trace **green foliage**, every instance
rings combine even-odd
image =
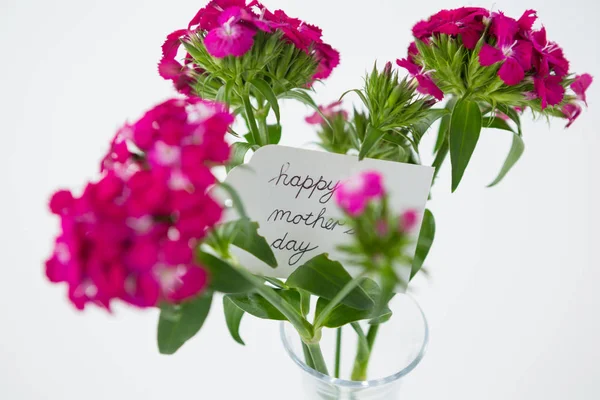
[[[244,294],[235,294],[227,295],[226,298],[243,311],[254,316],[262,319],[277,320],[282,321],[287,320],[287,317],[283,314],[273,305],[260,294],[255,292]],[[299,312],[301,302],[300,293],[296,290],[284,290],[276,289],[275,292],[286,302]]]
[[[337,328],[352,322],[369,319],[373,319],[378,323],[382,323],[388,320],[392,314],[391,310],[386,305],[377,315],[373,315],[374,309],[362,310],[350,307],[344,304],[338,304],[322,322],[322,326],[330,328]],[[381,296],[381,290],[375,281],[366,278],[360,286],[373,300],[375,305],[376,300]],[[330,301],[322,297],[317,300],[315,316],[317,320]]]
[[[193,299],[178,305],[170,304],[162,304],[158,325],[157,338],[159,350],[161,354],[173,354],[200,330],[204,323],[209,312],[212,301],[212,293],[206,292]]]
[[[245,345],[239,333],[240,324],[243,316],[245,312],[234,303],[229,296],[223,296],[223,307],[227,326],[230,333],[233,339],[241,345]]]
[[[286,282],[288,286],[305,290],[313,294],[326,299],[332,300],[352,278],[339,262],[333,261],[328,258],[326,254],[322,254],[315,257],[296,269],[288,278]],[[342,303],[351,307],[362,310],[368,310],[372,308],[374,303],[371,297],[360,287],[355,287],[342,301]]]
[[[449,130],[449,145],[452,167],[452,192],[456,190],[461,180],[468,165],[479,138],[482,125],[482,115],[478,104],[472,100],[460,99],[457,102],[453,110]]]
[[[273,268],[277,267],[277,261],[273,252],[269,244],[264,237],[258,233],[259,224],[247,218],[242,218],[238,220],[225,223],[216,228],[214,234],[219,236],[219,239],[225,243],[221,245],[221,249],[227,248],[231,244],[246,251]]]
[[[410,279],[412,279],[421,269],[433,243],[435,236],[436,226],[434,217],[432,213],[429,209],[426,209],[423,218],[421,229],[419,236],[412,266]]]
[[[246,279],[245,275],[238,270],[238,269],[227,262],[215,256],[205,252],[199,251],[197,256],[199,264],[205,267],[209,273],[209,280],[211,289],[224,293],[243,293],[251,291],[253,287],[252,283]]]
[[[487,186],[490,187],[497,185],[506,175],[514,166],[520,158],[524,151],[525,147],[524,143],[521,137],[517,134],[513,132],[513,139],[511,147],[506,159],[498,175],[494,181]]]

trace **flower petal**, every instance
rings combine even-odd
[[[525,71],[521,65],[516,59],[511,57],[506,60],[501,67],[498,72],[499,77],[509,86],[518,84],[522,81],[525,75]]]
[[[484,44],[479,54],[479,62],[481,66],[490,66],[498,62],[505,60],[506,58],[502,51],[488,44]]]

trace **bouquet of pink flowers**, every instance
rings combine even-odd
[[[392,316],[388,304],[394,293],[410,284],[396,273],[395,264],[409,264],[412,278],[420,271],[434,239],[435,223],[431,211],[391,210],[381,175],[376,171],[364,172],[336,186],[334,197],[354,234],[351,244],[339,248],[362,272],[352,277],[340,262],[322,254],[304,262],[285,280],[248,271],[231,252],[232,247],[244,250],[272,267],[278,266],[271,247],[244,211],[243,201],[232,187],[216,180],[215,168],[231,169],[245,162],[247,154],[267,145],[278,145],[282,135],[279,101],[300,101],[315,110],[306,122],[317,126],[320,147],[329,152],[420,165],[420,141],[438,120],[434,167],[437,172],[449,154],[452,167],[452,191],[458,187],[483,129],[501,129],[512,133],[513,145],[493,185],[499,183],[519,159],[524,149],[520,118],[524,112],[567,120],[568,128],[581,113],[592,76],[572,74],[561,47],[547,39],[545,28],[533,29],[537,13],[528,9],[519,19],[475,7],[444,10],[415,25],[407,56],[396,61],[399,71],[390,62],[367,73],[364,88],[347,91],[357,95],[362,104],[351,113],[343,109],[341,101],[319,108],[310,96],[314,82],[327,78],[340,62],[339,53],[323,41],[321,29],[287,15],[282,9],[272,12],[255,0],[213,0],[193,17],[186,28],[172,32],[163,44],[158,73],[172,83],[181,96],[157,105],[136,121],[120,128],[101,163],[99,178],[87,184],[80,195],[61,189],[50,198],[50,210],[60,218],[61,227],[52,256],[45,262],[48,280],[67,284],[69,299],[79,310],[92,303],[110,310],[112,302],[120,300],[137,307],[159,307],[158,344],[161,353],[172,354],[200,330],[208,314],[215,293],[222,293],[227,324],[233,338],[243,345],[239,330],[243,314],[265,319],[290,321],[302,340],[308,366],[324,374],[329,374],[320,346],[321,330],[352,325],[359,336],[360,356],[353,365],[352,380],[366,380],[369,357],[378,328]],[[225,221],[222,214],[227,207],[235,208],[240,218]],[[414,244],[410,234],[422,219],[419,240]],[[214,190],[226,190],[230,201],[222,202]],[[357,325],[360,321],[370,322],[366,335]],[[236,132],[236,121],[248,131]]]

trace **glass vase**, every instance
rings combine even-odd
[[[393,313],[390,320],[380,325],[372,349],[368,367],[368,381],[355,381],[350,379],[354,367],[358,344],[357,335],[352,327],[346,326],[341,330],[341,344],[339,353],[336,345],[339,332],[335,329],[324,328],[320,345],[330,374],[335,376],[336,366],[336,355],[340,354],[339,377],[325,375],[308,366],[305,362],[302,343],[298,334],[289,323],[281,323],[281,337],[287,353],[299,367],[307,399],[332,400],[350,399],[355,400],[391,400],[400,398],[402,383],[406,377],[419,363],[424,356],[428,341],[428,325],[423,312],[416,301],[411,296],[404,294],[397,294],[389,304]],[[366,333],[370,326],[366,323],[360,323]]]

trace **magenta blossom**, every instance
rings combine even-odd
[[[561,109],[561,111],[564,115],[567,120],[568,118],[568,122],[566,126],[567,128],[571,126],[574,121],[578,118],[582,111],[582,108],[576,103],[566,103]]]
[[[382,182],[382,176],[378,172],[372,171],[368,171],[359,174],[339,184],[335,192],[335,198],[338,205],[352,216],[358,216],[363,212],[370,200],[380,198],[384,195],[384,190]]]
[[[239,7],[229,7],[221,13],[217,19],[218,26],[208,32],[204,41],[206,48],[211,55],[217,58],[223,58],[229,56],[239,57],[249,51],[253,45],[256,31],[244,25],[242,15],[245,11]]]
[[[555,75],[551,75],[544,78],[538,77],[534,77],[534,86],[537,96],[541,101],[541,107],[543,111],[548,105],[552,106],[560,104],[564,98],[565,90],[561,83],[563,78]]]
[[[473,49],[480,38],[485,28],[483,21],[490,13],[485,9],[476,7],[463,7],[458,9],[448,10],[442,10],[436,14],[432,15],[428,20],[418,22],[413,28],[413,35],[418,39],[427,42],[428,39],[435,34],[445,34],[460,37],[465,47],[469,49]]]
[[[559,77],[563,77],[567,75],[569,71],[569,63],[564,56],[562,49],[555,43],[547,40],[546,35],[546,31],[543,26],[540,30],[530,33],[531,41],[534,50],[533,55],[533,64],[539,76],[544,77],[552,72]]]
[[[479,61],[481,66],[490,66],[500,62],[503,64],[498,71],[498,76],[508,85],[515,85],[521,82],[525,76],[525,72],[531,68],[532,46],[528,41],[515,39],[519,29],[519,23],[515,20],[500,13],[495,13],[492,18],[491,32],[496,37],[497,41],[496,48],[488,44],[484,44],[479,54]]]
[[[61,218],[62,231],[56,240],[54,252],[46,263],[46,273],[51,282],[65,282],[69,290],[69,298],[77,308],[83,309],[87,303],[95,303],[109,309],[112,300],[119,299],[138,307],[152,307],[163,301],[175,303],[191,298],[206,288],[208,281],[206,271],[195,261],[193,250],[207,233],[221,218],[222,208],[209,194],[209,187],[216,181],[210,170],[210,166],[223,164],[229,158],[229,147],[225,140],[225,135],[234,118],[223,105],[196,99],[181,100],[173,99],[158,105],[133,124],[127,124],[116,133],[109,152],[102,162],[102,177],[99,181],[88,184],[82,195],[77,198],[67,191],[56,191],[50,202],[50,210]]]
[[[322,116],[323,115],[328,119],[333,119],[337,117],[337,116],[341,116],[344,120],[348,120],[348,114],[346,110],[341,109],[342,101],[338,101],[330,104],[326,106],[319,106],[320,113],[316,112],[310,116],[305,118],[306,122],[312,125],[322,125],[325,121]]]
[[[323,42],[321,29],[289,16],[281,10],[271,12],[257,1],[246,2],[246,0],[214,0],[198,11],[185,30],[178,30],[169,35],[163,47],[163,57],[159,65],[160,75],[165,79],[173,81],[176,88],[185,94],[190,94],[190,86],[193,82],[194,72],[203,73],[202,69],[193,65],[191,57],[187,54],[183,66],[176,57],[182,41],[189,40],[190,35],[201,34],[204,38],[203,42],[209,54],[216,58],[232,57],[241,57],[253,47],[256,34],[260,31],[270,34],[279,31],[283,34],[283,39],[291,43],[297,48],[314,57],[317,64],[317,70],[312,78],[315,80],[327,78],[340,61],[339,53],[329,45]]]
[[[589,74],[585,73],[586,74],[578,75],[576,76],[574,82],[570,86],[570,87],[576,95],[578,100],[583,101],[587,106],[586,92],[589,87],[593,81],[593,77]]]
[[[443,100],[444,94],[429,75],[430,71],[424,71],[424,69],[408,58],[404,59],[399,59],[396,61],[397,65],[406,69],[412,77],[413,76],[417,80],[418,84],[417,90],[421,93],[427,95],[433,96],[436,100]]]
[[[400,229],[403,231],[408,232],[413,230],[417,224],[418,220],[418,214],[416,210],[407,210],[401,215],[399,223],[400,223]]]

